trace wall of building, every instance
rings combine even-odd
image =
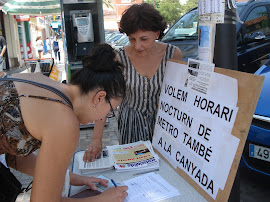
[[[17,23],[13,16],[14,15],[4,15],[5,26],[6,38],[7,46],[7,50],[9,58],[9,64],[10,68],[18,67],[23,65],[23,61],[21,59],[20,48],[17,48],[21,46],[20,45],[18,35]]]

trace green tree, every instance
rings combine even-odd
[[[164,16],[165,20],[170,27],[181,15],[181,5],[179,2],[179,0],[145,0],[142,2],[148,3],[155,6],[156,9]]]
[[[182,11],[181,13],[182,8],[181,3],[180,5],[179,0],[164,0],[160,2],[159,8],[157,8],[164,17],[168,25],[171,26],[181,17]]]
[[[188,11],[196,7],[198,7],[198,0],[189,0],[185,3],[187,4],[184,4],[182,8],[183,8],[183,14],[187,13]]]
[[[143,0],[144,3],[147,3],[152,5],[156,8],[158,8],[160,4],[160,1],[162,0]]]

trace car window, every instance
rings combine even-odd
[[[195,10],[188,13],[181,18],[180,19],[168,32],[163,38],[162,41],[176,40],[179,39],[194,39],[194,37],[198,38],[198,19],[197,10]]]
[[[251,35],[252,33],[260,31],[264,33],[266,37],[270,35],[270,22],[267,10],[268,9],[264,6],[260,6],[255,8],[249,13],[249,14],[245,21],[246,33],[247,35]]]

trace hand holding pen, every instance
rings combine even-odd
[[[116,188],[117,186],[117,184],[116,183],[112,178],[111,181]]]
[[[101,197],[106,200],[103,201],[120,201],[120,202],[124,201],[128,194],[127,192],[128,188],[127,186],[118,186],[114,180],[112,178],[111,181],[114,186],[115,187],[111,187],[103,192],[99,197]]]

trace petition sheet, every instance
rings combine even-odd
[[[128,186],[128,196],[125,201],[126,202],[151,202],[158,201],[170,198],[176,196],[180,195],[179,191],[171,185],[158,174],[152,172],[147,174],[137,177],[131,179],[123,182],[124,185]]]

